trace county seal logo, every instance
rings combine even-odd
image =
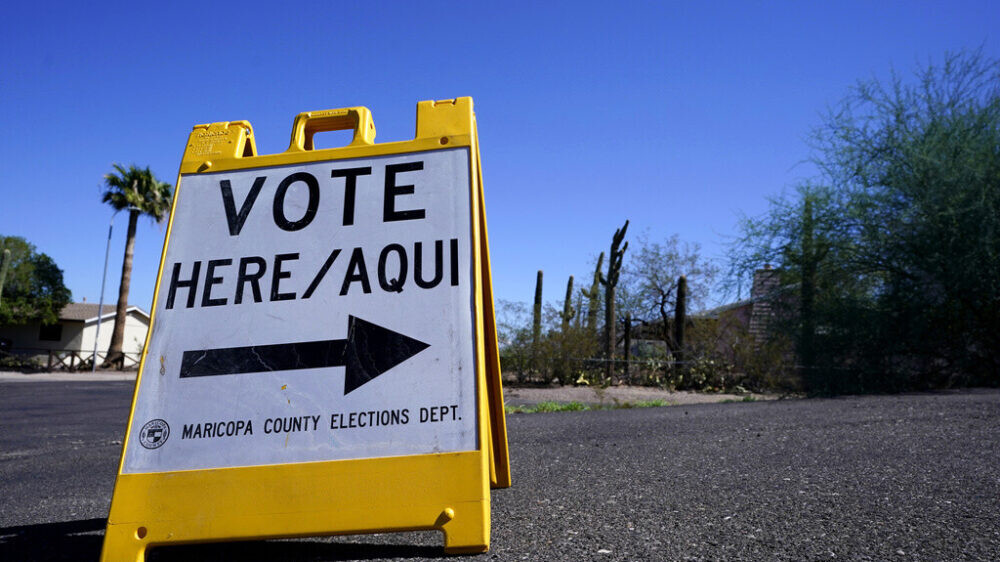
[[[159,419],[155,419],[146,423],[141,429],[139,433],[139,440],[141,445],[148,449],[156,449],[162,446],[168,439],[170,432],[169,426],[165,420]]]

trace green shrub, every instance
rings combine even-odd
[[[14,355],[4,355],[0,357],[0,370],[5,371],[13,371],[26,373],[43,371],[43,367],[40,361],[33,357]]]

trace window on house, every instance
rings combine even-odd
[[[62,330],[63,326],[61,324],[43,325],[40,326],[39,335],[39,341],[53,341],[57,342],[61,340],[62,336]]]

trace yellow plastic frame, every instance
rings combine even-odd
[[[415,139],[375,145],[375,129],[369,109],[362,107],[301,113],[296,117],[289,150],[279,154],[257,155],[252,128],[246,120],[194,126],[182,160],[176,190],[180,193],[184,175],[416,152],[468,146],[471,179],[476,335],[478,450],[469,452],[123,475],[124,450],[132,440],[126,433],[109,515],[101,561],[143,561],[149,547],[200,542],[436,529],[443,532],[445,553],[474,553],[488,550],[490,529],[490,487],[509,487],[510,476],[478,141],[472,98],[418,102]],[[346,147],[313,150],[312,137],[317,132],[353,128],[355,137]],[[174,223],[171,214],[157,278],[150,329],[145,348],[156,325],[157,302],[166,253]],[[146,356],[143,352],[128,422],[129,433]]]

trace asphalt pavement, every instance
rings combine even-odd
[[[621,410],[510,415],[508,421],[514,487],[493,492],[491,552],[462,559],[480,560],[1000,560],[1000,390],[973,390],[943,393],[693,405]],[[97,560],[133,386],[128,381],[0,383],[0,560]],[[422,560],[443,558],[439,533],[423,532],[172,547],[150,551],[149,561],[250,560]]]

